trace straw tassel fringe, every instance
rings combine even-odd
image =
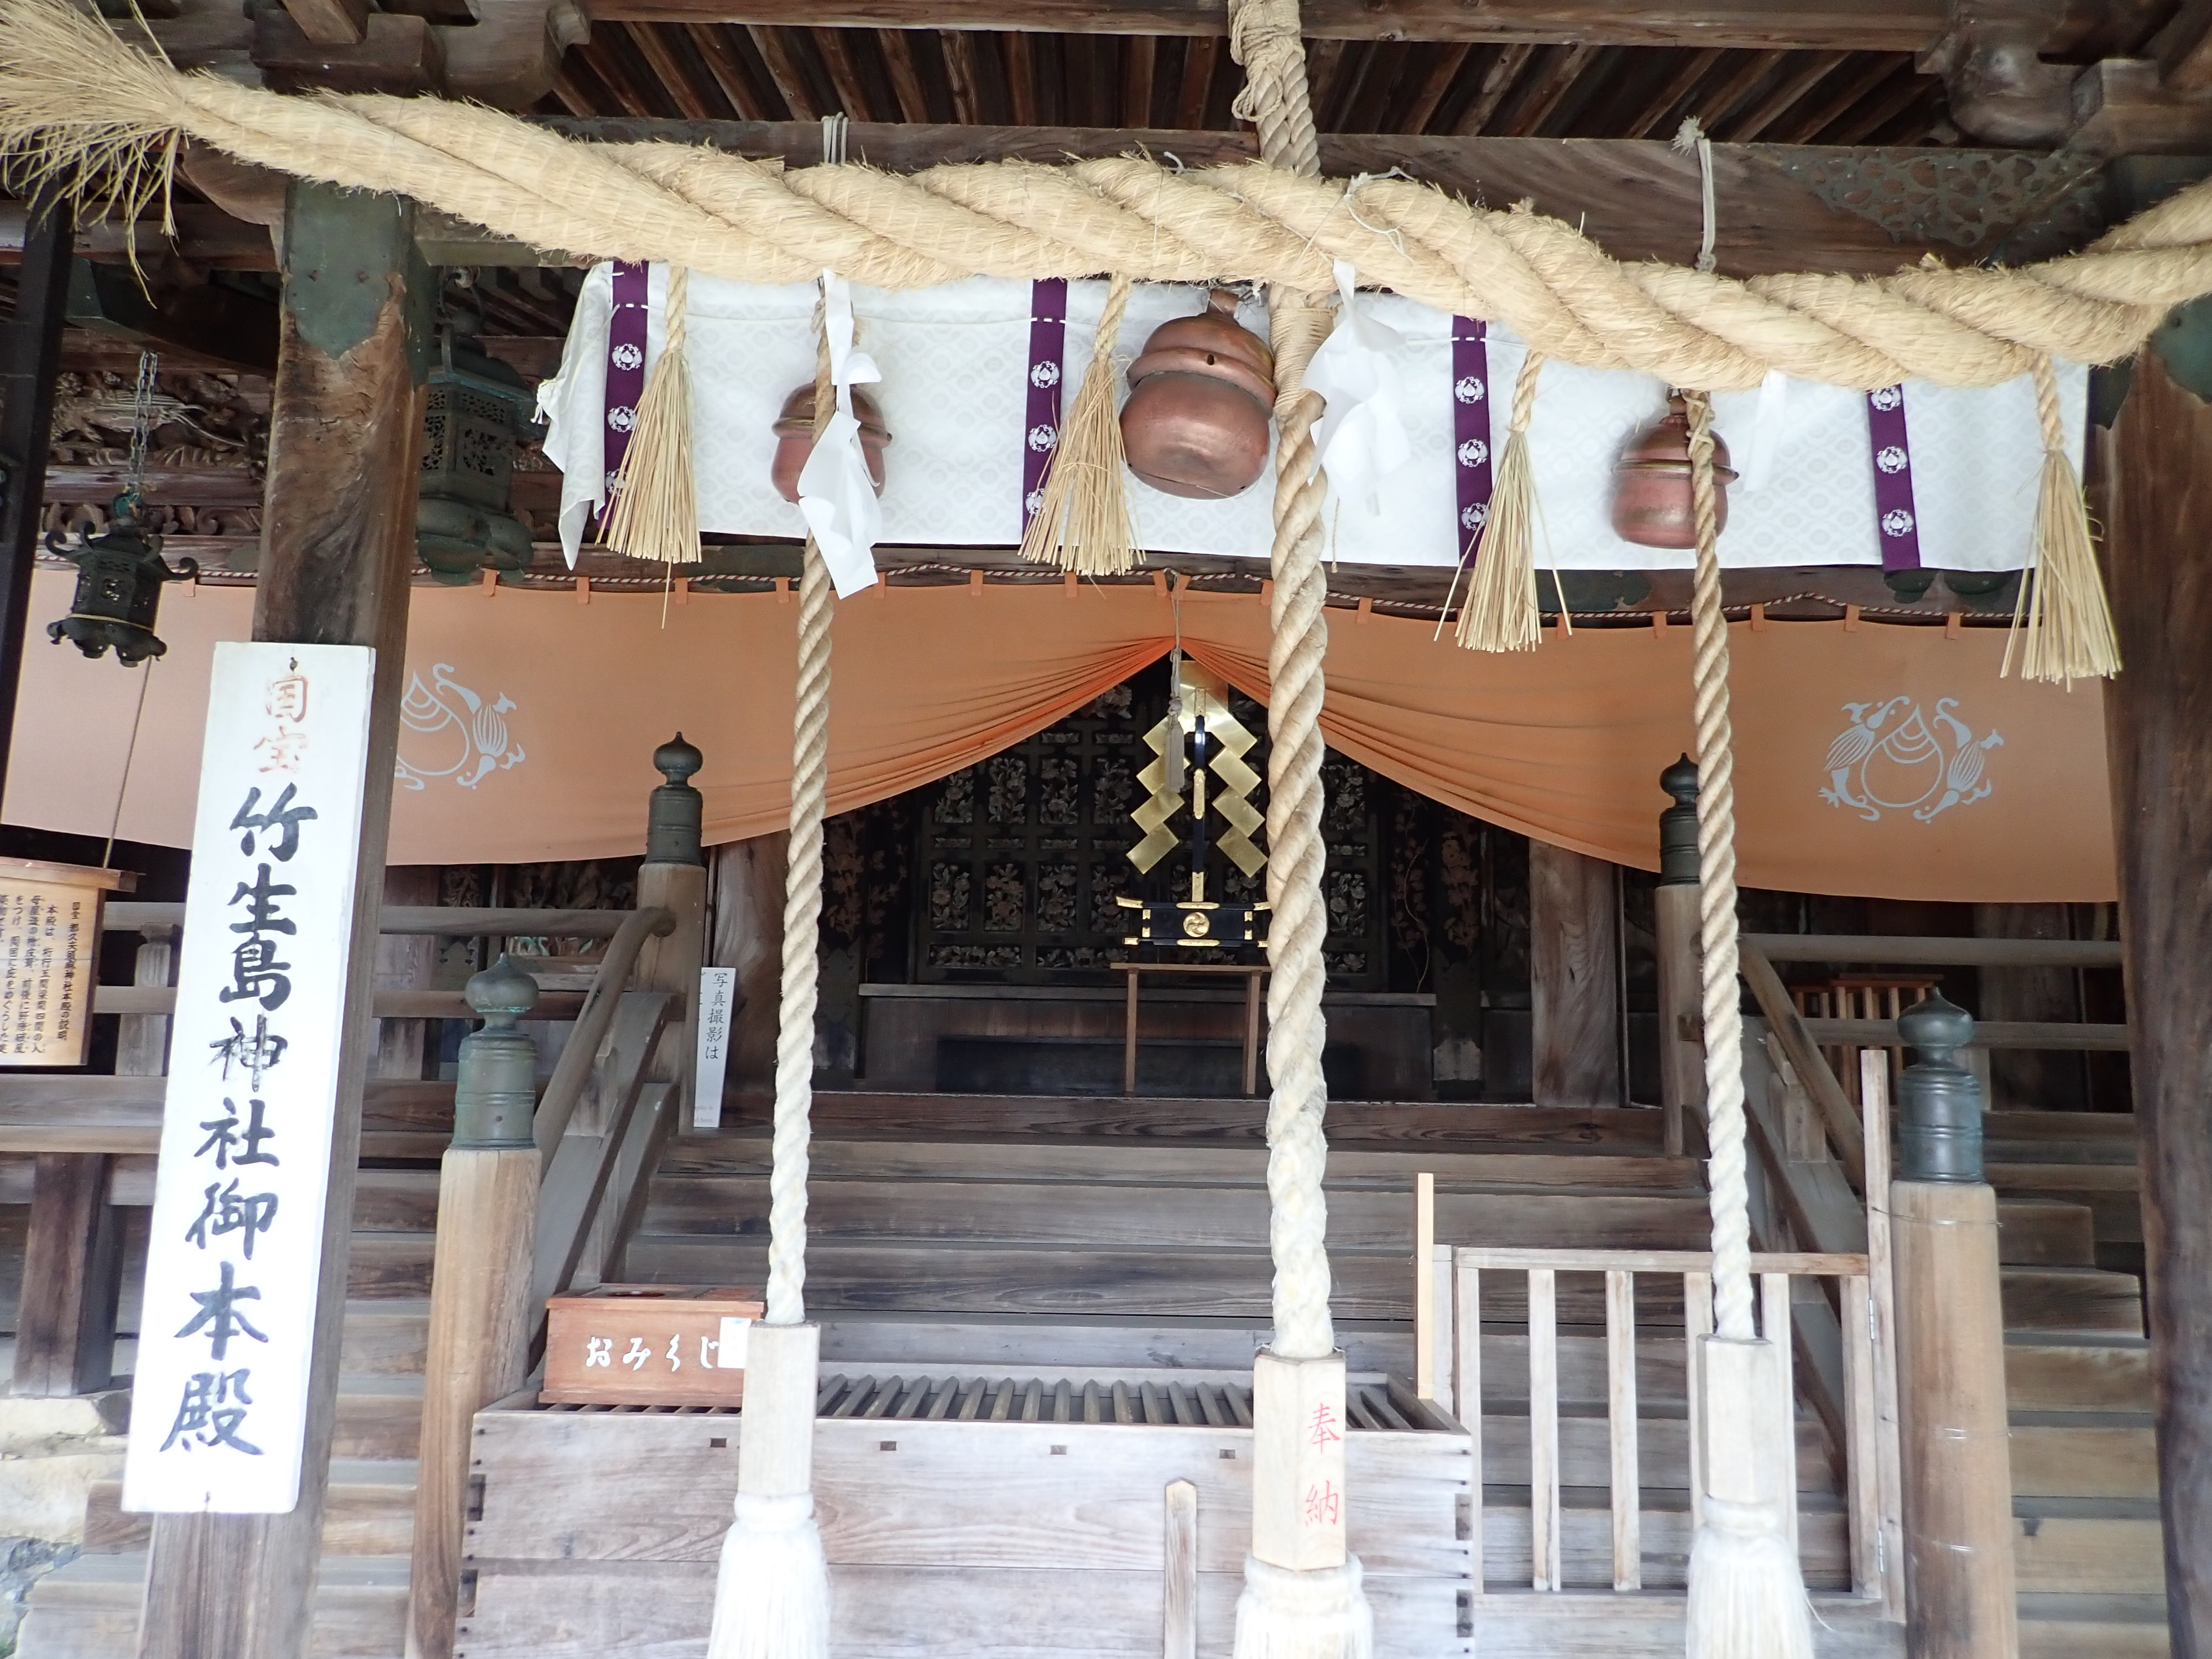
[[[1125,574],[1142,562],[1134,543],[1124,479],[1126,455],[1119,417],[1114,349],[1133,285],[1129,277],[1114,275],[1097,333],[1091,367],[1063,422],[1041,487],[1041,503],[1030,518],[1019,550],[1023,557],[1084,574]]]
[[[673,266],[668,280],[664,347],[648,375],[603,529],[604,542],[611,550],[637,558],[671,564],[698,562],[702,558],[692,450],[692,404],[687,352],[688,266]]]
[[[1534,487],[1528,433],[1544,356],[1532,349],[1524,359],[1516,382],[1508,435],[1499,461],[1487,518],[1483,526],[1455,637],[1462,647],[1490,653],[1533,650],[1538,646],[1541,632],[1533,545],[1535,512]]]
[[[2075,678],[2112,677],[2121,670],[2120,657],[2081,487],[2066,448],[2053,362],[2048,355],[2037,358],[2033,374],[2045,447],[2031,562],[2023,576],[2001,673],[2010,674],[2016,650],[2022,678],[2069,684]]]

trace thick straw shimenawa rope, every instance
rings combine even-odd
[[[1665,264],[1617,263],[1567,224],[1530,213],[1484,211],[1408,179],[1326,181],[1313,176],[1311,123],[1286,88],[1304,77],[1281,16],[1240,5],[1234,43],[1249,59],[1267,164],[1176,172],[1127,156],[1052,167],[1018,161],[935,167],[902,177],[852,164],[791,170],[697,146],[578,143],[479,106],[372,95],[293,97],[169,68],[57,0],[0,0],[0,147],[24,178],[61,174],[96,198],[122,179],[124,201],[149,200],[179,133],[243,161],[339,185],[400,193],[531,246],[580,258],[669,261],[714,276],[763,283],[804,283],[829,267],[856,283],[902,289],[981,274],[1026,279],[1115,270],[1139,281],[1261,280],[1291,292],[1328,293],[1334,258],[1350,258],[1366,279],[1441,311],[1503,322],[1546,356],[1589,368],[1639,369],[1686,388],[1749,389],[1770,370],[1864,391],[1914,377],[1955,386],[1992,385],[2031,371],[2038,353],[2104,363],[2134,352],[2172,306],[2212,292],[2212,184],[2192,186],[2075,256],[2011,270],[1917,267],[1875,282],[1814,273],[1736,280]]]

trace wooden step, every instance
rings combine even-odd
[[[2162,1596],[2068,1595],[2026,1592],[2019,1596],[2021,1659],[2166,1659],[2171,1651],[2166,1605]]]
[[[349,1301],[385,1298],[423,1299],[429,1294],[435,1243],[434,1231],[416,1232],[354,1232],[349,1245],[347,1290]]]
[[[423,1379],[417,1376],[373,1375],[341,1377],[332,1451],[333,1458],[378,1460],[412,1460],[418,1448],[423,1395]]]
[[[2154,1408],[2148,1343],[2139,1336],[2076,1337],[2023,1332],[2008,1334],[2005,1357],[2008,1404],[2015,1411],[2151,1412]]]
[[[1984,1158],[1991,1163],[2102,1163],[2134,1164],[2136,1154],[2136,1120],[2131,1113],[2077,1113],[2029,1110],[1990,1112],[1984,1116]]]
[[[2143,1334],[2142,1295],[2138,1281],[2132,1275],[2084,1267],[2005,1267],[2002,1274],[2002,1298],[2007,1331],[2084,1332],[2140,1336]]]
[[[1990,1163],[1986,1168],[1987,1179],[2001,1197],[2076,1202],[2091,1208],[2098,1242],[2142,1243],[2138,1170],[2131,1158],[2124,1163]]]
[[[2096,1266],[2094,1212],[2089,1206],[2057,1200],[2006,1200],[1998,1204],[2000,1259],[2004,1265]]]
[[[2036,1413],[2014,1409],[2010,1415],[2009,1460],[2014,1497],[2142,1499],[2154,1502],[2160,1492],[2154,1429],[2149,1414]]]
[[[2162,1532],[2154,1501],[2016,1497],[2014,1553],[2017,1588],[2020,1592],[2161,1596],[2165,1589]]]
[[[1265,1244],[1270,1207],[1265,1188],[1247,1184],[1209,1188],[1044,1181],[828,1179],[811,1175],[807,1219],[810,1243],[886,1239],[1013,1243],[1155,1249]],[[1609,1195],[1595,1206],[1588,1194],[1445,1192],[1437,1200],[1437,1237],[1456,1243],[1664,1249],[1695,1249],[1710,1238],[1709,1207],[1702,1197]],[[769,1197],[765,1176],[657,1178],[641,1228],[647,1234],[766,1238]],[[1411,1193],[1354,1189],[1328,1195],[1328,1243],[1331,1249],[1413,1249],[1414,1218]]]
[[[332,1458],[325,1501],[323,1546],[325,1558],[404,1557],[411,1547],[416,1468],[413,1461]],[[144,1552],[150,1540],[154,1517],[122,1511],[120,1480],[94,1483],[88,1494],[83,1547],[87,1553],[127,1554]]]
[[[132,1659],[147,1563],[143,1553],[85,1555],[39,1580],[30,1591],[27,1616],[16,1650],[18,1659]],[[408,1561],[403,1557],[326,1558],[320,1571],[313,1603],[309,1659],[397,1659],[404,1650]]]
[[[425,1363],[428,1319],[428,1298],[381,1297],[349,1300],[343,1323],[341,1364],[341,1375],[421,1375]]]
[[[852,1133],[900,1137],[949,1135],[1135,1140],[1261,1142],[1264,1137],[1265,1109],[1250,1101],[1218,1098],[1106,1097],[923,1094],[827,1090],[816,1092],[810,1116],[817,1133],[835,1137]],[[1650,1109],[1330,1101],[1324,1126],[1332,1146],[1387,1149],[1460,1148],[1472,1143],[1570,1152],[1658,1151],[1664,1127],[1662,1115]],[[755,1091],[725,1097],[725,1128],[760,1130],[770,1121],[771,1096]]]
[[[357,1232],[434,1233],[440,1173],[435,1168],[419,1170],[366,1169],[356,1172],[354,1230]]]
[[[1029,1245],[952,1244],[933,1242],[810,1244],[807,1283],[811,1305],[827,1316],[860,1310],[946,1315],[1087,1315],[1154,1322],[1163,1318],[1193,1317],[1266,1322],[1270,1318],[1273,1268],[1263,1239],[1243,1249],[1109,1250]],[[635,1238],[626,1255],[625,1277],[643,1283],[700,1285],[763,1284],[768,1260],[765,1242],[650,1235]],[[1413,1315],[1413,1268],[1404,1250],[1339,1251],[1332,1253],[1332,1310],[1340,1319],[1410,1321]],[[1680,1330],[1683,1320],[1680,1283],[1661,1274],[1639,1274],[1635,1281],[1639,1328]],[[1559,1279],[1558,1316],[1563,1323],[1602,1328],[1603,1276],[1563,1273]],[[1484,1320],[1514,1323],[1525,1317],[1526,1276],[1503,1272],[1484,1277]]]
[[[1103,1144],[1082,1141],[891,1140],[817,1139],[811,1145],[810,1179],[826,1182],[849,1179],[1120,1182],[1148,1186],[1265,1185],[1267,1153],[1262,1146]],[[1364,1186],[1408,1192],[1416,1172],[1433,1173],[1440,1188],[1702,1194],[1702,1174],[1697,1160],[1648,1154],[1577,1155],[1548,1152],[1383,1152],[1352,1148],[1330,1151],[1327,1182],[1331,1191]],[[768,1174],[770,1145],[764,1135],[723,1133],[679,1138],[670,1144],[660,1167],[661,1176]]]

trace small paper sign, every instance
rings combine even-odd
[[[363,807],[374,651],[355,647],[224,642],[215,652],[125,1474],[124,1509],[136,1512],[287,1513],[298,1501]]]
[[[701,969],[693,1127],[701,1130],[720,1127],[735,993],[736,969],[726,967],[705,967]]]
[[[716,1364],[719,1369],[742,1370],[746,1366],[750,1328],[753,1321],[748,1317],[724,1316],[720,1322],[720,1334]]]
[[[136,878],[113,870],[0,858],[0,1066],[81,1066],[88,1062],[104,896],[110,890],[130,888]]]

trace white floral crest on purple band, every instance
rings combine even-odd
[[[1869,401],[1875,409],[1887,411],[1898,408],[1904,399],[1901,386],[1893,385],[1877,389],[1869,394]]]
[[[616,493],[619,482],[619,471],[609,471],[605,476],[605,493],[610,498]]]
[[[1467,375],[1456,380],[1454,387],[1454,396],[1458,402],[1469,404],[1481,401],[1487,393],[1483,380],[1473,375]]]
[[[1058,434],[1055,428],[1042,423],[1030,428],[1027,434],[1027,442],[1030,449],[1040,453],[1051,450],[1056,444]]]
[[[1489,448],[1486,442],[1479,439],[1469,439],[1460,444],[1455,452],[1459,465],[1467,467],[1480,467],[1489,459]]]
[[[1460,516],[1462,527],[1471,532],[1481,528],[1486,522],[1489,510],[1488,504],[1485,502],[1472,503],[1463,509]]]
[[[635,370],[642,365],[643,352],[634,343],[625,343],[615,346],[611,353],[611,360],[618,368],[627,371]]]
[[[1893,538],[1901,538],[1911,532],[1915,526],[1914,514],[1902,508],[1895,508],[1883,514],[1881,520],[1881,526],[1885,535]]]
[[[1875,455],[1876,465],[1884,473],[1895,474],[1904,471],[1909,464],[1909,459],[1905,450],[1900,446],[1884,446]]]
[[[1048,388],[1060,383],[1061,373],[1059,364],[1049,361],[1036,362],[1030,371],[1030,384],[1039,388]]]
[[[1033,514],[1041,510],[1043,501],[1042,488],[1030,490],[1024,498],[1024,506],[1027,512]]]
[[[617,432],[629,433],[635,424],[635,411],[631,406],[619,405],[606,410],[606,423]]]

